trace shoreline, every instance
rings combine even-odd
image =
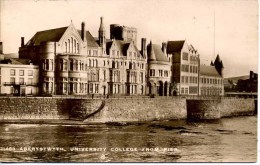
[[[50,119],[46,120],[42,119],[26,119],[18,120],[20,119],[4,120],[0,120],[0,125],[3,124],[37,124],[42,125],[40,124],[47,125],[92,125],[100,125],[119,126],[125,126],[136,125],[140,125],[148,123],[159,122],[175,122],[182,121],[196,123],[205,122],[207,123],[214,122],[218,121],[222,119],[235,118],[243,117],[256,116],[257,118],[257,114],[245,114],[247,115],[230,116],[222,117],[218,119],[209,119],[201,120],[181,119],[177,119],[165,120],[161,120],[141,121],[127,121],[107,122],[92,122],[90,121],[86,122],[78,120],[62,119],[56,119],[52,120]]]

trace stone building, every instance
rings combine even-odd
[[[169,90],[170,92],[171,74],[171,64],[166,54],[166,46],[163,42],[162,47],[156,44],[152,44],[152,41],[148,44],[147,49],[147,66],[148,64],[147,71],[147,94],[151,95],[152,94],[162,96],[168,96],[170,95]]]
[[[9,59],[7,60],[1,60],[0,63],[0,95],[14,95],[18,96],[33,95],[38,95],[38,78],[39,70],[38,66],[34,65],[29,61],[31,60],[19,59]]]
[[[72,22],[69,26],[37,32],[25,45],[23,36],[21,39],[21,46],[19,49],[19,57],[23,59],[28,59],[39,66],[39,93],[42,95],[78,95],[97,94],[104,95],[108,94],[113,95],[157,95],[161,96],[176,95],[223,95],[223,84],[207,84],[207,80],[217,82],[223,79],[222,73],[223,65],[218,56],[215,62],[212,66],[201,66],[198,52],[193,46],[188,44],[185,40],[179,41],[169,41],[161,46],[151,42],[147,45],[144,37],[141,42],[141,50],[137,50],[137,29],[132,27],[122,26],[115,24],[110,24],[110,39],[106,38],[106,30],[104,26],[104,20],[101,16],[98,32],[98,37],[94,38],[89,31],[85,30],[85,23],[82,22],[80,30],[76,29]]]
[[[199,59],[199,55],[192,45],[190,45],[184,40],[180,40],[182,41],[168,41],[167,44],[167,54],[170,60],[171,64],[171,71],[172,73],[171,80],[173,88],[171,89],[171,93],[174,95],[198,95],[198,81]]]
[[[200,65],[199,75],[200,79],[199,88],[199,95],[203,96],[207,95],[208,96],[223,96],[224,94],[224,84],[223,71],[224,67],[222,61],[219,56],[218,54],[215,60],[213,64],[213,61],[209,66],[205,65]]]
[[[60,28],[37,32],[25,45],[24,42],[24,38],[21,39],[21,46],[19,49],[19,57],[30,59],[34,62],[39,65],[40,75],[39,73],[40,91],[41,94],[75,95],[98,94],[118,94],[139,95],[144,94],[145,80],[146,59],[139,52],[135,44],[136,37],[130,38],[128,37],[124,38],[125,33],[123,33],[123,39],[115,37],[106,40],[106,31],[104,27],[103,17],[101,20],[99,30],[99,35],[97,39],[92,36],[90,32],[85,30],[85,26],[84,21],[81,25],[81,30],[77,30],[72,23],[67,27]]]
[[[133,27],[121,26],[117,24],[111,24],[110,27],[110,38],[113,39],[121,40],[126,41],[133,41],[136,46],[137,42],[137,29]]]

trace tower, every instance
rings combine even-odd
[[[219,56],[219,54],[218,54],[214,62],[214,65],[219,74],[223,77],[223,69],[224,67],[222,61]]]
[[[101,54],[105,54],[106,46],[106,39],[105,34],[106,36],[105,31],[105,30],[103,22],[103,17],[100,18],[101,23],[100,21],[99,34],[99,44],[102,48],[102,52],[104,52]]]

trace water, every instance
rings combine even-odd
[[[22,124],[0,124],[0,161],[3,162],[255,162],[257,155],[257,116],[246,116],[248,117],[225,118],[217,121],[193,123],[184,120],[178,121],[158,121],[124,126],[100,124],[84,125],[79,122],[73,123],[63,122],[63,124]],[[32,151],[40,148],[41,146],[43,151]],[[51,151],[47,151],[44,147],[50,147]],[[96,149],[100,148],[99,151],[89,151]],[[82,150],[75,151],[78,147]],[[130,151],[118,151],[120,150],[132,150]]]

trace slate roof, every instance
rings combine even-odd
[[[93,47],[91,48],[95,47],[99,47],[98,43],[97,42],[94,37],[93,37],[89,31],[87,31],[85,32],[86,36],[87,44],[88,47]],[[81,36],[81,30],[77,30],[80,36]]]
[[[215,66],[200,65],[200,75],[212,76],[217,77],[221,77],[221,74],[220,76],[215,67]]]
[[[23,65],[28,65],[32,62],[30,61],[32,60],[26,59],[12,58],[10,59],[8,59],[0,61],[1,64],[8,64]]]
[[[168,41],[167,44],[167,53],[180,52],[183,47],[185,41],[183,40],[179,41]]]
[[[106,42],[106,48],[107,54],[109,54],[109,50],[111,47],[113,42],[115,42],[120,51],[120,53],[124,55],[125,56],[127,56],[127,51],[130,45],[130,42],[119,40],[112,40],[114,41],[110,40],[111,41],[108,40],[107,44]],[[139,55],[141,55],[139,51],[136,46],[134,46],[137,53],[139,53]]]
[[[169,62],[168,58],[165,56],[161,49],[161,46],[156,44],[152,44],[151,43],[148,45],[147,51],[148,49],[148,60],[153,61]],[[152,45],[152,49],[151,51],[151,46]],[[151,54],[152,52],[152,56]]]
[[[37,32],[28,42],[26,45],[31,45],[29,46],[36,45],[40,45],[41,42],[48,42],[46,41],[58,42],[63,35],[66,30],[69,27],[60,27],[62,28],[53,29],[42,31]]]

